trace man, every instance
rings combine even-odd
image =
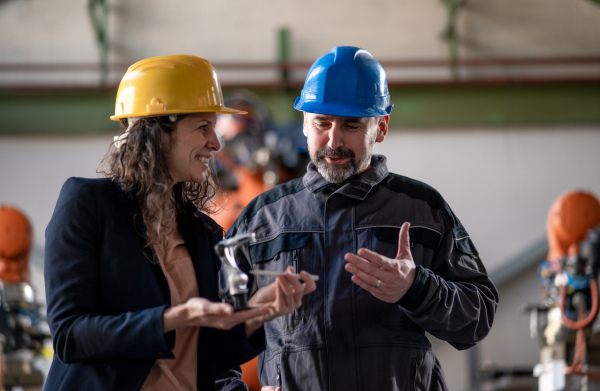
[[[257,243],[249,247],[245,269],[283,271],[290,265],[318,276],[317,291],[305,297],[302,307],[265,325],[267,347],[258,360],[262,386],[278,386],[285,390],[447,390],[443,372],[426,337],[425,331],[462,350],[473,346],[487,335],[491,327],[498,301],[498,295],[465,229],[438,192],[423,183],[388,172],[384,156],[372,155],[375,142],[384,142],[392,109],[384,69],[366,50],[353,47],[336,47],[315,62],[308,73],[302,94],[293,106],[304,113],[304,133],[307,137],[311,161],[304,177],[278,186],[256,198],[248,205],[228,232],[228,236],[251,232],[256,233]],[[251,284],[254,290],[272,281],[273,277],[256,274]]]

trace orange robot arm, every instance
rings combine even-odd
[[[593,229],[600,223],[600,202],[590,193],[583,191],[573,191],[560,196],[552,205],[549,212],[547,223],[547,234],[549,250],[547,260],[553,263],[557,263],[561,257],[572,255],[573,251],[578,251],[577,243],[585,240],[588,230]]]
[[[29,272],[29,258],[32,242],[32,228],[28,220],[23,213],[16,209],[7,205],[0,205],[0,280],[10,283],[17,282],[29,282],[30,277]]]

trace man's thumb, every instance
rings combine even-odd
[[[410,242],[409,233],[410,223],[406,222],[401,225],[399,235],[398,246],[398,250],[397,255],[395,259],[399,259],[403,258],[406,253],[410,251]]]

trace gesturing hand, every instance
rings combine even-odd
[[[345,269],[352,274],[352,281],[375,296],[377,298],[385,302],[394,303],[401,299],[413,284],[416,274],[416,267],[410,250],[409,231],[410,223],[406,222],[401,226],[399,236],[398,251],[395,259],[389,258],[367,249],[363,248],[359,249],[356,255],[348,252],[344,257],[347,262]]]

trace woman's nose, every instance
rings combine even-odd
[[[207,137],[207,146],[213,150],[216,151],[220,150],[221,146],[220,142],[214,128],[213,128],[210,132]]]

